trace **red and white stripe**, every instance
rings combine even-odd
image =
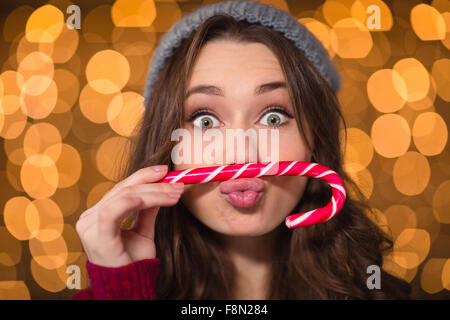
[[[277,162],[236,164],[230,165],[208,167],[194,168],[169,172],[165,177],[158,182],[170,183],[181,182],[187,184],[196,184],[217,181],[223,181],[240,178],[266,177],[269,176],[306,176],[320,179],[328,183],[332,191],[332,198],[326,206],[305,212],[290,215],[286,217],[285,223],[288,228],[294,228],[321,223],[330,219],[336,215],[343,207],[346,197],[346,191],[343,182],[336,172],[322,165],[316,163],[299,161],[281,161]]]

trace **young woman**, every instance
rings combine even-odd
[[[73,299],[382,299],[409,298],[410,288],[407,283],[381,271],[381,289],[369,289],[367,285],[367,267],[371,265],[383,266],[383,251],[392,248],[392,242],[368,216],[370,209],[357,187],[343,170],[340,130],[346,127],[336,95],[336,87],[328,81],[302,50],[281,33],[261,23],[238,20],[227,14],[217,13],[207,19],[175,48],[159,72],[146,105],[146,111],[136,131],[123,179],[94,206],[82,214],[76,226],[88,258],[87,266],[91,287],[76,294]],[[269,177],[192,185],[156,183],[170,171],[209,165],[174,165],[170,154],[176,143],[171,140],[172,131],[182,127],[192,133],[195,127],[206,131],[212,129],[279,129],[279,160],[293,160],[317,162],[337,172],[344,181],[349,191],[344,207],[333,219],[317,225],[288,230],[284,223],[285,216],[323,206],[330,200],[330,188],[320,180],[301,177]],[[239,190],[243,184],[246,189],[258,188],[259,196],[243,203],[229,198],[226,189]],[[121,222],[138,211],[132,228],[121,228]]]

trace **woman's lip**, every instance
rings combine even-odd
[[[228,180],[220,183],[220,192],[226,194],[238,191],[244,191],[248,190],[256,192],[262,192],[264,189],[264,183],[262,179],[258,178],[240,178],[236,179]]]
[[[220,187],[220,192],[225,194],[227,201],[235,207],[240,208],[250,208],[254,206],[258,201],[261,197],[264,190],[264,183],[262,179],[256,178],[240,178],[221,182]]]
[[[248,190],[244,191],[237,191],[226,194],[226,197],[227,201],[235,207],[240,208],[250,208],[256,205],[256,204],[262,195],[262,192],[256,192],[251,190]]]

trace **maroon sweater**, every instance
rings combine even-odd
[[[159,264],[159,258],[153,259],[146,259],[134,262],[124,266],[118,267],[106,267],[94,264],[88,261],[86,263],[86,267],[91,286],[78,292],[71,297],[71,300],[151,300],[155,299],[154,287],[157,276]]]

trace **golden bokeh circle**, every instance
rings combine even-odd
[[[0,300],[29,300],[31,299],[29,290],[27,286],[24,281],[19,281],[7,280],[5,281],[0,281]]]
[[[383,264],[382,269],[389,273],[393,275],[410,283],[415,277],[417,273],[418,269],[417,267],[411,268],[406,268],[401,265],[397,264],[394,258],[395,254],[392,252],[383,257]]]
[[[428,72],[421,62],[414,58],[406,58],[398,61],[394,64],[393,69],[395,71],[402,77],[406,86],[407,95],[406,100],[409,101],[417,101],[422,99],[426,97],[429,90],[430,84],[430,78]]]
[[[51,58],[54,48],[53,44],[49,43],[45,44],[35,43],[29,42],[26,37],[27,36],[21,34],[18,39],[17,43],[18,44],[11,48],[11,57],[10,55],[11,62],[10,64],[13,69],[16,69],[19,64],[30,54],[36,52],[41,52],[47,56]]]
[[[66,282],[67,276],[66,272],[67,268],[65,264],[55,269],[47,269],[42,266],[33,258],[30,263],[30,267],[33,278],[38,285],[45,290],[54,293],[59,292],[67,288]]]
[[[48,198],[38,199],[32,201],[32,203],[38,212],[39,214],[39,228],[38,232],[34,238],[42,242],[52,241],[58,238],[61,234],[63,230],[64,218],[60,209],[58,205],[52,200]]]
[[[31,125],[26,132],[24,136],[23,143],[23,147],[24,153],[26,157],[30,157],[36,155],[45,154],[47,149],[51,146],[55,144],[59,146],[61,145],[62,138],[59,131],[55,126],[50,123],[44,122],[40,122]],[[61,148],[59,148],[58,158],[60,152]],[[52,160],[56,161],[57,157]]]
[[[64,15],[59,9],[51,5],[47,4],[40,7],[33,11],[33,12],[28,19],[25,28],[25,32],[28,42],[47,43],[51,43],[55,41],[61,33],[65,26],[64,19]]]
[[[117,97],[116,102],[117,104],[121,105],[123,104],[122,100],[123,96],[118,92],[120,88],[117,88],[117,92],[114,92],[110,94],[104,94],[99,92],[92,87],[87,83],[81,91],[79,98],[79,103],[80,109],[85,118],[89,120],[94,123],[104,123],[108,122],[108,118],[107,114],[109,106],[113,100]]]
[[[420,111],[432,108],[436,98],[437,93],[437,89],[436,82],[432,76],[430,74],[429,78],[430,78],[429,82],[430,82],[429,90],[426,96],[423,98],[416,101],[407,101],[407,106],[414,110]]]
[[[24,76],[20,73],[12,70],[8,70],[3,72],[0,76],[0,78],[2,81],[3,92],[3,96],[11,95],[20,96],[21,92],[21,89],[25,81]]]
[[[44,154],[38,154],[27,158],[23,164],[20,173],[20,180],[25,192],[33,198],[38,199],[48,198],[54,194],[58,186],[58,180],[59,178],[56,166],[53,160],[48,156]]]
[[[437,9],[431,6],[426,4],[418,4],[411,9],[410,15],[410,19],[411,25],[413,29],[416,34],[420,39],[425,41],[434,40],[441,40],[445,38],[446,27],[444,19]]]
[[[346,18],[341,20],[340,20],[334,24],[330,32],[331,44],[333,51],[340,57],[346,59],[364,58],[368,55],[373,46],[372,36],[366,27],[358,20],[351,18]]]
[[[6,140],[15,139],[21,135],[27,124],[27,116],[22,110],[22,108],[17,108],[15,112],[8,114],[0,113],[2,114],[1,119],[2,125],[0,128],[0,136]],[[18,100],[14,98],[8,101],[14,101],[15,104]]]
[[[21,104],[20,97],[15,95],[6,95],[0,99],[1,108],[0,111],[4,122],[4,116],[7,115],[14,114],[20,107],[21,109]],[[1,131],[1,126],[0,129]]]
[[[55,63],[66,63],[75,53],[79,43],[79,37],[77,29],[70,29],[65,26],[60,34],[53,43],[39,43],[39,51],[50,52],[50,56]]]
[[[404,80],[399,73],[391,69],[380,69],[371,75],[367,82],[367,94],[370,101],[377,110],[385,113],[399,111],[404,105],[407,98],[407,88]]]
[[[146,27],[151,25],[155,21],[157,14],[155,5],[154,0],[116,0],[111,9],[111,16],[115,26],[120,27]]]
[[[446,180],[440,184],[437,188],[433,196],[432,203],[433,213],[436,220],[440,223],[450,224],[450,180]]]
[[[96,153],[96,164],[99,171],[103,176],[112,181],[118,181],[119,167],[120,160],[124,153],[125,148],[128,144],[128,139],[121,137],[112,137],[107,139],[101,144]]]
[[[368,166],[372,160],[374,152],[372,142],[370,138],[363,130],[356,128],[347,128],[347,143],[345,146],[345,164],[359,164],[363,168]],[[353,168],[356,169],[355,165]]]
[[[378,117],[373,123],[371,131],[371,136],[374,148],[377,153],[387,158],[394,158],[403,155],[409,148],[411,140],[411,131],[407,121],[401,116],[397,114],[385,114]]]
[[[29,240],[29,246],[30,252],[33,257],[33,260],[37,262],[43,268],[51,270],[59,268],[65,265],[68,256],[68,252],[67,245],[63,237],[60,236],[52,240],[46,241],[40,241],[39,239],[35,238]]]
[[[393,258],[396,263],[401,266],[408,269],[414,268],[421,264],[424,260],[428,254],[430,249],[430,235],[426,230],[422,229],[411,228],[407,228],[402,231],[395,241],[394,246],[394,253]]]
[[[40,225],[39,212],[32,202],[28,198],[21,196],[9,199],[4,206],[3,214],[5,225],[9,232],[18,240],[30,240],[38,234]]]
[[[339,21],[343,19],[351,17],[351,6],[353,1],[347,0],[340,1],[338,0],[326,0],[321,7],[321,12],[325,20],[329,25],[333,25]]]
[[[58,188],[65,188],[73,186],[79,179],[81,175],[82,169],[82,165],[81,158],[77,149],[70,145],[65,143],[60,144],[54,144],[45,150],[47,151],[44,153],[54,160],[55,165],[58,171]]]
[[[446,11],[448,12],[444,12],[441,14],[444,20],[446,27],[446,34],[445,38],[441,40],[444,46],[448,49],[450,49],[450,11]]]
[[[90,58],[86,68],[86,75],[89,85],[95,90],[103,94],[109,94],[116,93],[124,87],[130,78],[130,69],[128,61],[123,55],[116,51],[110,49],[99,51]],[[114,68],[110,67],[114,65]]]
[[[36,119],[42,119],[48,117],[56,105],[57,101],[57,88],[54,80],[46,76],[40,75],[34,75],[27,80],[23,86],[20,99],[22,108],[24,113],[31,118]]]
[[[130,137],[133,132],[144,112],[144,97],[138,93],[132,92],[125,92],[113,98],[108,107],[107,114],[108,122],[113,130],[120,135]]]
[[[419,153],[414,151],[409,151],[397,159],[393,168],[393,179],[396,189],[403,194],[410,196],[419,194],[423,192],[429,183],[431,173],[431,169],[428,161],[426,157]]]
[[[442,58],[444,59],[439,59],[434,62],[432,68],[432,76],[436,84],[436,89],[439,96],[444,100],[448,102],[450,101],[450,92],[449,88],[450,78],[450,59],[446,58]]]
[[[420,281],[422,289],[428,293],[433,294],[443,290],[443,285],[441,279],[442,272],[447,259],[437,258],[430,258],[425,264],[422,270]]]
[[[405,205],[391,205],[384,211],[384,215],[388,223],[390,232],[395,240],[401,232],[403,230],[409,228],[417,228],[417,216],[414,210],[412,210],[409,206]]]
[[[432,156],[440,154],[447,144],[448,138],[448,128],[443,118],[437,112],[425,112],[418,115],[414,122],[412,133],[414,143],[416,147],[423,155]]]
[[[447,290],[450,290],[450,259],[447,259],[447,260],[443,268],[442,273],[441,279],[443,287],[444,288]]]
[[[48,78],[52,79],[54,74],[54,65],[53,61],[50,56],[42,52],[37,51],[33,51],[23,58],[18,67],[17,73],[20,73],[25,82],[31,77],[37,75],[43,76],[47,76]]]

